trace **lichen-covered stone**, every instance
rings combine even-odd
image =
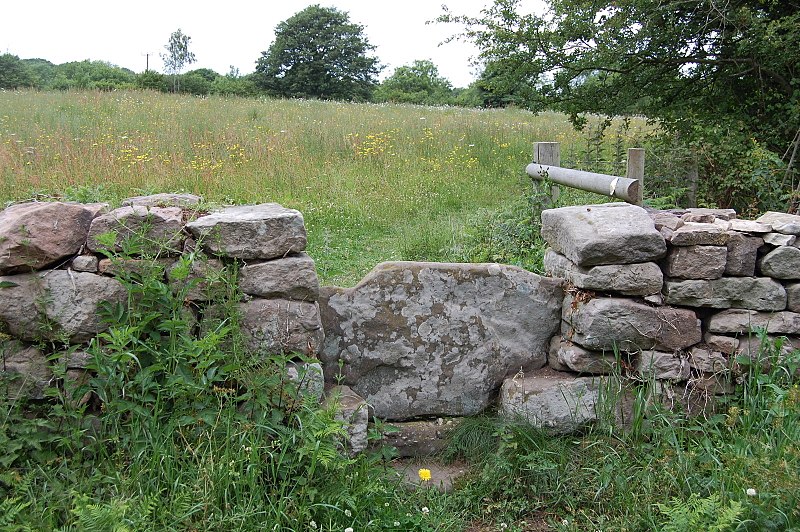
[[[206,250],[215,254],[249,260],[278,258],[305,250],[307,240],[303,217],[299,211],[288,209],[274,203],[229,207],[189,222],[186,226],[196,240],[201,241]]]
[[[623,203],[610,203],[598,205],[567,207],[542,211],[542,236],[555,251],[566,257],[579,266],[585,267],[598,265],[642,263],[655,261],[663,257],[667,251],[664,239],[656,229],[652,220],[643,208]]]
[[[695,307],[726,308],[743,308],[756,310],[773,311],[785,309],[787,299],[786,292],[781,284],[769,278],[737,277],[724,277],[716,280],[666,280],[664,287],[666,304]]]
[[[373,406],[377,417],[396,419],[433,415],[452,416],[477,414],[487,407],[505,377],[523,368],[538,368],[545,364],[549,341],[559,327],[563,293],[560,280],[544,278],[516,267],[491,264],[452,264],[396,262],[380,264],[355,287],[350,289],[323,288],[320,300],[326,339],[322,355],[328,381],[333,382],[341,360],[343,381]]]
[[[663,273],[657,264],[652,262],[632,264],[608,265],[595,266],[586,268],[578,266],[564,256],[548,248],[545,254],[544,261],[545,272],[550,276],[563,278],[572,285],[585,290],[616,292],[626,295],[649,295],[661,292],[663,280]]]

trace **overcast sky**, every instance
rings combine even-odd
[[[160,55],[172,32],[179,28],[191,38],[190,47],[198,60],[188,68],[210,68],[222,74],[227,73],[232,64],[244,75],[254,70],[255,62],[274,40],[274,29],[277,24],[310,5],[319,4],[324,7],[334,7],[349,13],[351,22],[361,24],[370,43],[377,47],[374,53],[386,67],[381,77],[389,76],[396,68],[420,59],[431,59],[455,87],[466,87],[476,76],[470,60],[478,51],[468,43],[439,44],[460,29],[456,25],[424,24],[442,13],[441,5],[446,4],[457,14],[478,15],[492,0],[335,0],[321,1],[291,0],[250,2],[239,0],[208,3],[195,1],[143,0],[124,2],[109,0],[13,0],[3,3],[0,18],[0,53],[10,53],[23,58],[44,58],[56,64],[87,59],[107,61],[137,72],[145,71],[148,52],[150,69],[164,71]]]

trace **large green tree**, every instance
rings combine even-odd
[[[375,48],[364,35],[364,27],[350,22],[348,14],[339,10],[312,5],[277,25],[275,32],[275,40],[257,61],[256,74],[257,83],[268,93],[274,96],[343,100],[368,100],[376,83],[380,67],[378,59],[369,55]]]
[[[30,87],[34,85],[34,80],[31,72],[27,65],[16,56],[11,54],[0,54],[0,89],[16,89],[26,87]]]
[[[167,53],[162,53],[161,58],[164,63],[166,73],[171,75],[173,80],[173,92],[179,92],[179,75],[184,67],[196,61],[195,55],[189,49],[191,38],[183,33],[180,28],[171,34],[168,42],[165,46]]]
[[[451,83],[445,78],[440,75],[437,67],[431,60],[415,60],[412,64],[398,67],[391,76],[382,82],[375,92],[374,97],[376,101],[388,101],[400,103],[407,103],[433,105],[452,104],[454,100],[454,93]]]
[[[611,115],[641,113],[655,119],[690,143],[724,131],[738,134],[738,139],[752,139],[776,153],[790,155],[800,141],[800,1],[788,0],[546,0],[549,10],[542,15],[522,13],[520,0],[497,0],[478,17],[465,17],[446,12],[439,20],[466,23],[466,34],[480,47],[482,60],[493,70],[488,80],[494,95],[507,92],[533,109],[557,108],[577,117],[586,112]]]

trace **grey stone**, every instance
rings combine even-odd
[[[701,214],[691,213],[687,212],[680,217],[684,222],[699,223],[714,223],[716,219],[713,214]]]
[[[688,279],[716,279],[722,277],[725,270],[728,251],[726,247],[718,246],[697,246],[672,247],[666,257],[664,273],[670,277]]]
[[[735,373],[739,374],[746,370],[741,365],[741,358],[749,358],[752,364],[759,363],[764,371],[769,370],[771,363],[775,361],[784,359],[792,354],[792,352],[800,348],[800,339],[793,337],[785,337],[767,336],[763,338],[759,335],[744,335],[741,337],[732,368]]]
[[[699,223],[694,223],[686,222],[684,225],[674,231],[670,243],[674,246],[726,246],[729,236],[725,229],[715,224]]]
[[[59,357],[59,363],[67,370],[71,370],[86,369],[94,360],[94,355],[84,350],[78,350],[65,352]]]
[[[548,352],[547,361],[547,365],[555,371],[567,372],[571,371],[569,367],[562,363],[559,356],[559,350],[561,345],[564,341],[560,334],[553,337],[550,342]]]
[[[183,193],[161,193],[152,195],[131,197],[122,201],[121,206],[131,206],[135,205],[149,207],[189,207],[196,206],[202,202],[202,198],[193,194]]]
[[[736,219],[737,215],[736,211],[733,209],[722,209],[700,208],[687,208],[686,213],[698,216],[712,216],[717,219],[725,221]]]
[[[127,291],[121,283],[114,279],[89,273],[60,270],[0,277],[0,281],[13,284],[5,288],[0,288],[0,323],[4,323],[8,333],[20,339],[28,341],[58,340],[64,337],[72,344],[86,342],[98,333],[107,329],[108,325],[102,321],[98,313],[98,305],[102,302],[121,303],[127,300]]]
[[[719,219],[715,219],[713,223],[715,225],[719,227],[724,231],[727,232],[731,232],[731,222]]]
[[[800,283],[790,283],[785,285],[785,287],[787,294],[787,310],[794,312],[800,312]]]
[[[312,396],[318,403],[322,399],[325,385],[323,371],[320,362],[304,362],[292,361],[287,364],[286,371],[288,379],[296,385],[298,394]]]
[[[730,232],[727,247],[727,253],[724,274],[728,276],[754,276],[758,251],[763,244],[763,239],[759,237],[755,237],[747,236],[737,232]]]
[[[397,456],[401,458],[408,457],[425,458],[442,453],[447,447],[449,442],[449,435],[458,425],[462,420],[458,418],[438,418],[434,420],[422,420],[402,422],[393,422],[391,426],[393,430],[384,434],[382,438],[382,445],[396,448]]]
[[[772,225],[748,220],[735,219],[730,221],[730,230],[744,233],[759,234],[763,234],[772,232]]]
[[[516,267],[493,264],[458,264],[394,262],[380,264],[355,287],[348,289],[322,288],[320,301],[326,337],[325,346],[321,355],[328,382],[332,382],[340,360],[344,382],[373,406],[376,416],[389,420],[431,415],[454,416],[478,414],[487,407],[505,377],[521,368],[532,369],[545,365],[550,338],[558,331],[563,293],[561,281],[542,277]]]
[[[280,299],[254,299],[248,302],[240,303],[239,308],[241,316],[241,328],[247,348],[255,354],[273,354],[293,352],[308,355],[314,355],[318,353],[324,337],[318,306],[315,302],[305,302]]]
[[[651,262],[662,258],[666,252],[666,244],[645,210],[640,207],[622,203],[612,203],[599,205],[568,207],[542,211],[542,236],[554,250],[570,259],[575,264],[585,267],[598,265],[640,263]]]
[[[700,322],[692,310],[667,307],[654,307],[628,299],[618,298],[598,298],[582,301],[569,296],[564,300],[563,315],[567,328],[566,338],[588,349],[600,351],[636,351],[652,349],[671,350],[684,348],[699,342],[701,338]]]
[[[720,352],[727,355],[731,355],[735,353],[738,348],[739,340],[736,338],[728,336],[714,334],[709,332],[705,332],[703,340],[704,342],[711,350]]]
[[[689,361],[678,352],[663,352],[652,350],[646,350],[639,354],[636,361],[636,371],[642,378],[647,379],[679,381],[688,380],[690,373]]]
[[[598,291],[617,292],[626,295],[646,295],[659,293],[662,287],[663,275],[658,265],[652,262],[634,264],[604,265],[585,268],[578,266],[564,256],[548,248],[544,258],[544,267],[547,275],[563,278],[569,283],[581,289]]]
[[[139,259],[117,258],[111,259],[105,258],[99,260],[98,265],[97,272],[104,275],[108,275],[118,277],[123,277],[132,275],[152,277],[159,280],[163,280],[166,267],[173,261],[167,258],[151,259]]]
[[[99,258],[93,255],[79,255],[72,260],[71,267],[74,271],[93,273],[97,273],[99,264]]]
[[[783,310],[786,305],[786,292],[782,285],[769,278],[737,277],[724,277],[716,280],[688,280],[678,281],[666,280],[665,285],[665,300],[667,304],[695,307],[726,308],[743,308],[770,311]]]
[[[319,299],[319,283],[313,259],[304,253],[297,255],[265,262],[249,263],[240,270],[239,287],[246,294],[261,297],[275,297],[289,299],[315,301]]]
[[[125,249],[131,255],[180,253],[184,241],[182,211],[179,207],[147,207],[138,205],[121,207],[92,220],[87,239],[87,248],[94,252],[102,251],[106,247],[97,239],[102,235],[113,233],[115,237],[113,243],[107,248],[118,253]]]
[[[337,385],[326,391],[326,404],[335,404],[337,409],[335,418],[344,424],[347,435],[347,449],[352,454],[356,454],[366,450],[368,443],[369,405],[346,385]]]
[[[715,350],[711,346],[705,345],[699,345],[691,348],[689,352],[689,364],[692,369],[702,373],[719,373],[727,371],[729,367],[728,361],[723,353]]]
[[[78,397],[79,390],[90,382],[91,376],[90,372],[82,369],[69,369],[65,371],[63,381],[63,388],[65,400],[73,409],[84,405],[88,403],[92,396],[92,391],[86,391]]]
[[[38,349],[32,346],[26,346],[20,342],[11,340],[0,342],[0,355],[2,355],[2,365],[0,365],[0,375],[9,380],[7,384],[8,399],[15,400],[26,398],[31,399],[43,399],[53,377],[52,371],[48,363],[47,357]]]
[[[577,373],[595,374],[602,375],[612,373],[617,366],[616,356],[612,353],[595,352],[584,349],[577,345],[571,342],[563,340],[557,335],[557,344],[551,340],[551,355],[555,350],[555,354],[559,361],[559,365]]]
[[[303,251],[307,241],[303,217],[301,213],[274,203],[229,207],[189,222],[186,226],[196,240],[200,240],[206,250],[216,254],[243,259],[272,259]]]
[[[652,305],[657,306],[662,306],[665,304],[664,297],[662,293],[658,293],[656,294],[648,295],[641,298],[646,302]]]
[[[187,264],[188,257],[184,255],[181,259],[170,266],[167,271],[167,277],[174,293],[184,291],[183,297],[190,301],[210,301],[224,297],[227,289],[227,274],[224,263],[220,259],[207,257],[201,254],[197,254],[194,261]]]
[[[780,233],[794,235],[800,235],[800,216],[784,213],[769,211],[755,220],[759,222],[772,225],[774,231]]]
[[[768,244],[772,246],[790,246],[794,245],[797,239],[797,236],[793,235],[779,233],[775,232],[771,232],[763,235],[764,243]]]
[[[704,399],[713,406],[713,396],[728,395],[734,392],[735,388],[730,377],[730,371],[725,371],[712,374],[704,374],[691,378],[687,383],[686,393],[691,397],[696,396]],[[700,406],[703,404],[699,402]]]
[[[800,313],[785,311],[771,313],[740,309],[730,309],[715,314],[707,322],[708,331],[716,333],[735,334],[747,333],[760,329],[764,329],[771,334],[777,334],[800,335]]]
[[[670,229],[672,232],[684,224],[682,218],[672,213],[661,211],[650,212],[649,214],[654,223],[655,228],[658,230],[665,228]]]
[[[13,205],[0,212],[0,273],[27,272],[49,266],[78,252],[85,241],[93,216],[92,211],[79,204],[70,204],[58,202],[33,202]]]
[[[598,420],[597,406],[600,396],[600,379],[591,377],[573,377],[555,373],[525,376],[520,375],[504,380],[500,394],[501,412],[507,417],[523,419],[535,426],[556,434],[566,434],[575,432]]]
[[[760,270],[763,275],[778,279],[800,279],[800,249],[789,246],[783,246],[775,249],[764,256],[758,262]]]

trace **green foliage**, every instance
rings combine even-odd
[[[440,76],[437,66],[429,60],[416,60],[410,65],[398,67],[393,74],[381,83],[374,93],[374,100],[380,102],[409,103],[423,105],[440,105],[449,104],[454,101],[453,89],[449,81]]]
[[[8,53],[0,54],[0,89],[16,89],[34,86],[34,78],[28,66],[16,56]]]
[[[783,195],[785,207],[790,174],[784,173],[779,182],[774,171],[783,153],[785,158],[800,141],[800,96],[797,66],[800,62],[800,11],[797,2],[746,0],[722,4],[702,1],[631,0],[608,2],[585,0],[548,0],[549,11],[544,15],[524,14],[519,0],[497,0],[477,18],[455,16],[447,11],[440,21],[466,23],[466,35],[476,42],[487,67],[480,82],[496,104],[515,103],[535,110],[558,109],[570,114],[578,125],[586,113],[610,116],[644,114],[675,135],[694,161],[701,161],[700,176],[705,201],[727,207],[739,203],[776,207],[774,197]],[[747,162],[752,143],[771,153],[755,163]]]
[[[131,71],[106,62],[85,60],[80,62],[70,62],[54,66],[52,72],[52,77],[47,86],[41,87],[46,89],[67,90],[79,89],[106,90],[129,88],[134,87],[136,75]]]
[[[702,530],[712,532],[726,532],[735,530],[737,524],[741,522],[739,517],[743,509],[742,503],[735,501],[730,501],[727,505],[721,502],[719,495],[715,494],[702,498],[693,493],[688,500],[674,498],[668,504],[657,503],[658,508],[669,520],[661,525],[664,532],[683,532],[689,530]]]
[[[179,92],[179,80],[178,76],[185,66],[194,63],[196,60],[194,53],[189,50],[189,45],[192,38],[182,33],[180,28],[172,33],[165,48],[167,52],[160,55],[165,67],[166,73],[172,75],[173,81],[173,92]]]
[[[380,68],[377,59],[366,55],[376,48],[369,43],[363,33],[363,26],[350,22],[349,15],[335,8],[323,8],[318,5],[312,5],[279,24],[275,30],[275,40],[256,62],[256,81],[269,95],[288,98],[304,98],[364,101],[369,100]]]

